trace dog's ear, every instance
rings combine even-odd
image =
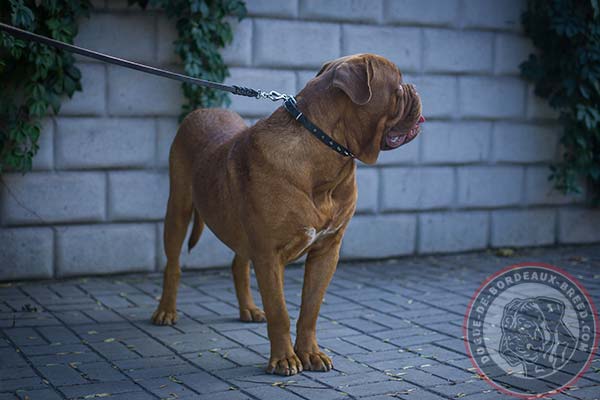
[[[346,61],[336,67],[333,80],[333,86],[341,89],[356,105],[363,105],[369,102],[372,96],[371,81],[373,75],[370,63],[367,58],[359,58]]]
[[[316,77],[317,77],[324,73],[327,68],[331,65],[333,61],[329,61],[322,65],[321,69],[319,71],[316,75]]]

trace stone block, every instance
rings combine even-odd
[[[559,219],[559,242],[565,244],[575,244],[600,242],[600,211],[596,209],[582,208],[575,208],[573,209],[566,209],[560,210]]]
[[[118,273],[122,272],[149,271],[153,270],[156,261],[156,230],[153,224],[100,224],[96,225],[68,226],[57,230],[57,275],[61,277],[81,275]]]
[[[278,1],[266,0],[246,0],[246,5],[249,15],[254,16],[283,17],[296,17],[298,14],[298,0],[282,0]]]
[[[65,99],[62,103],[60,111],[60,115],[87,115],[91,116],[104,115],[106,111],[106,67],[104,64],[88,63],[77,63],[76,66],[81,71],[82,77],[81,76],[82,91],[75,92],[73,97]]]
[[[361,259],[394,257],[413,253],[415,249],[416,225],[416,216],[412,215],[399,215],[363,216],[358,215],[352,219],[345,233],[342,244],[341,253],[341,259]]]
[[[254,25],[254,65],[262,67],[320,67],[324,62],[340,57],[340,27],[336,24],[315,22],[256,19]]]
[[[576,202],[580,202],[585,198],[585,194],[571,194],[567,195],[563,194],[554,188],[554,181],[548,180],[551,173],[549,166],[531,166],[526,169],[525,201],[529,205],[552,205],[567,204]]]
[[[383,10],[382,0],[330,0],[325,2],[317,0],[304,0],[300,2],[300,17],[304,19],[330,20],[339,21],[355,21],[376,23],[380,21]]]
[[[440,164],[444,163],[461,164],[482,162],[488,159],[490,151],[492,123],[486,122],[445,122],[429,121],[422,125],[422,134],[418,137],[422,142],[422,162],[429,164]]]
[[[402,72],[413,71],[419,71],[421,63],[421,36],[418,28],[391,27],[378,27],[362,25],[344,25],[342,29],[342,55],[348,55],[360,53],[373,53],[387,58],[398,65]]]
[[[41,131],[38,143],[39,148],[32,161],[32,170],[37,171],[52,169],[54,164],[54,139],[55,133],[54,118],[45,118],[41,124]]]
[[[493,132],[493,151],[495,161],[504,162],[530,163],[539,162],[550,162],[556,159],[558,140],[558,130],[552,127],[537,125],[531,125],[499,122],[494,125]]]
[[[378,170],[374,168],[358,168],[356,172],[356,176],[358,195],[356,210],[358,212],[372,213],[377,211],[379,190],[379,177]]]
[[[535,94],[533,85],[529,85],[527,93],[527,117],[531,119],[540,119],[553,120],[558,121],[559,114],[553,109],[549,106],[547,99],[539,97]]]
[[[509,246],[514,247],[537,246],[554,244],[555,238],[556,212],[554,209],[528,209],[526,210],[498,210],[492,212],[492,222],[491,245],[495,247]]]
[[[77,222],[100,221],[104,219],[105,212],[106,182],[104,173],[89,172],[69,173],[41,173],[15,174],[7,174],[3,176],[5,186],[2,191],[2,219],[5,224],[45,224],[65,222]]]
[[[403,77],[403,82],[410,83],[415,85],[420,95],[422,104],[422,112],[425,118],[453,118],[458,114],[457,87],[458,89],[457,78],[453,76],[433,75],[418,76],[408,75]]]
[[[519,79],[513,78],[483,77],[476,77],[472,76],[459,78],[460,97],[459,102],[462,115],[466,117],[499,119],[504,118],[519,118],[525,115],[525,83]]]
[[[230,19],[227,21],[231,24],[233,32],[233,39],[232,43],[225,47],[221,52],[224,61],[227,66],[249,66],[252,62],[252,41],[253,23],[251,19],[245,19],[241,21],[237,21],[237,19]]]
[[[446,167],[416,167],[412,168],[382,168],[382,194],[381,207],[382,211],[410,210],[440,208],[448,207],[452,205],[454,197],[454,172],[452,168]]]
[[[482,28],[491,29],[510,30],[517,31],[521,29],[520,24],[520,18],[525,6],[525,0],[506,0],[502,1],[492,0],[465,0],[461,14],[464,26],[471,28]]]
[[[486,247],[488,243],[489,217],[487,212],[475,211],[462,212],[428,213],[419,215],[419,253],[455,252],[482,249]]]
[[[75,44],[96,51],[133,61],[144,62],[155,62],[155,16],[150,13],[140,14],[123,14],[95,13],[91,19],[83,19],[79,27],[79,32],[75,39]],[[90,58],[81,57],[84,61]]]
[[[157,166],[161,168],[168,168],[169,164],[169,156],[170,148],[178,129],[179,124],[176,118],[158,118],[157,145]]]
[[[167,202],[169,193],[169,178],[167,172],[137,171],[115,171],[109,173],[108,199],[109,203],[109,218],[114,221],[123,220],[159,220],[164,218],[166,211]]]
[[[458,0],[446,0],[442,1],[434,0],[395,0],[391,1],[385,1],[384,16],[384,22],[395,24],[420,25],[432,25],[445,26],[455,24],[458,14]]]
[[[56,164],[59,169],[81,169],[119,167],[142,167],[152,165],[154,161],[156,130],[155,123],[152,119],[132,118],[114,118],[108,119],[86,118],[59,118],[57,122],[56,145]]]
[[[51,228],[33,227],[35,228],[0,228],[0,273],[0,281],[37,278],[51,278],[53,273],[53,232]]]
[[[175,22],[167,18],[166,15],[159,15],[157,18],[157,29],[158,31],[156,47],[157,45],[157,60],[160,65],[181,64],[181,61],[179,57],[175,52],[175,47],[174,43],[178,36],[177,30]]]
[[[493,33],[470,31],[462,31],[446,29],[424,29],[424,71],[431,72],[472,73],[483,73],[492,71],[493,47]]]
[[[524,173],[523,168],[510,166],[494,166],[490,167],[486,166],[474,166],[470,167],[463,167],[458,169],[458,202],[460,206],[479,207],[496,207],[520,204],[522,196],[522,189]]]
[[[530,39],[522,36],[511,34],[496,34],[495,53],[495,67],[494,69],[496,74],[519,75],[520,73],[520,64],[527,60],[530,54],[534,53],[534,48]]]
[[[108,66],[108,110],[110,115],[117,116],[177,116],[181,111],[181,106],[183,102],[183,95],[180,84],[175,81],[115,66]]]

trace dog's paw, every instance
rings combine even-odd
[[[264,322],[266,321],[266,317],[264,311],[260,309],[255,307],[255,308],[244,309],[240,309],[240,320],[244,322]]]
[[[152,322],[156,325],[172,325],[176,323],[178,319],[177,313],[175,309],[165,308],[159,306],[152,316]]]
[[[280,358],[271,356],[266,371],[267,373],[288,376],[297,374],[303,370],[302,364],[300,360],[296,354],[292,353]]]
[[[331,358],[321,351],[317,351],[315,352],[296,352],[302,363],[303,369],[307,371],[314,371],[325,372],[329,371],[333,369],[333,364]]]

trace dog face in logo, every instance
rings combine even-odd
[[[525,377],[533,378],[544,377],[562,368],[569,360],[575,351],[576,339],[563,321],[565,306],[561,301],[546,297],[535,297],[523,299],[514,299],[505,306],[501,322],[502,335],[500,343],[499,354],[513,367],[522,365]]]

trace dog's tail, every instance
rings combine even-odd
[[[193,224],[192,231],[188,240],[188,251],[189,253],[197,243],[200,237],[204,227],[204,222],[200,219],[196,210],[194,208],[193,215]]]

